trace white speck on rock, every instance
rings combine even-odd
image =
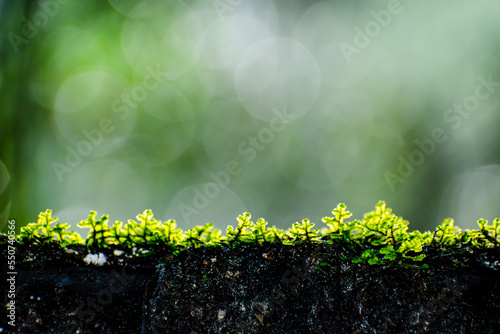
[[[83,260],[87,263],[90,264],[90,263],[98,265],[102,265],[107,261],[106,256],[102,253],[97,254],[93,254],[89,253]]]
[[[65,252],[69,253],[70,254],[74,254],[78,255],[78,252],[74,250],[66,248],[64,248]]]
[[[119,256],[123,254],[124,252],[124,251],[116,249],[114,251],[114,255],[117,256]]]
[[[219,310],[218,313],[218,320],[221,321],[224,319],[226,311],[224,310]]]

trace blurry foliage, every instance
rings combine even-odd
[[[166,245],[176,254],[187,247],[199,247],[222,246],[236,247],[244,244],[261,246],[267,243],[277,243],[287,245],[294,245],[302,243],[327,243],[340,245],[347,249],[352,249],[355,253],[350,260],[355,263],[364,263],[372,265],[386,265],[391,263],[406,264],[425,259],[424,248],[434,248],[444,252],[465,247],[480,248],[498,247],[500,242],[500,219],[495,219],[492,226],[484,219],[478,220],[479,230],[463,231],[455,227],[452,219],[447,219],[432,233],[415,231],[408,233],[408,221],[394,214],[382,200],[376,205],[375,210],[365,215],[362,220],[345,221],[352,215],[346,208],[345,204],[339,204],[332,212],[334,217],[324,217],[323,222],[329,227],[322,230],[314,229],[315,224],[306,218],[301,223],[295,222],[291,228],[285,231],[272,227],[267,229],[267,222],[261,218],[254,224],[249,213],[244,213],[237,218],[238,227],[227,226],[226,236],[222,236],[220,230],[213,230],[213,224],[209,223],[194,227],[185,232],[177,228],[174,220],[162,222],[154,218],[151,210],[146,210],[122,227],[122,223],[117,221],[111,228],[107,224],[108,216],[104,215],[97,219],[95,211],[91,211],[88,218],[77,225],[91,229],[84,241],[77,232],[67,231],[69,224],[58,223],[52,226],[58,219],[51,216],[51,210],[40,213],[38,221],[21,228],[21,232],[16,239],[22,244],[34,244],[58,243],[62,246],[75,245],[85,245],[88,250],[95,250],[112,247],[129,248],[140,247],[145,248]]]
[[[385,198],[422,230],[429,219],[453,212],[459,222],[480,211],[493,218],[484,208],[497,213],[495,174],[480,182],[469,181],[473,191],[462,191],[467,196],[480,197],[477,206],[462,213],[457,195],[443,194],[455,177],[487,164],[499,169],[498,111],[499,95],[497,90],[488,100],[481,101],[481,109],[462,119],[455,113],[452,124],[442,119],[449,108],[474,92],[477,76],[490,76],[498,82],[498,2],[487,1],[435,4],[431,12],[425,3],[412,2],[372,39],[347,62],[339,45],[365,39],[356,33],[376,23],[370,13],[383,11],[386,4],[370,1],[351,2],[341,1],[245,1],[221,14],[216,7],[194,1],[0,1],[0,101],[0,159],[9,173],[8,186],[0,196],[0,212],[23,225],[44,207],[52,207],[62,215],[73,215],[77,208],[104,208],[123,221],[147,205],[157,212],[167,205],[174,207],[192,203],[194,193],[174,201],[187,187],[212,181],[207,173],[220,171],[221,164],[236,159],[245,171],[230,180],[231,200],[244,202],[231,217],[243,211],[265,212],[267,203],[272,203],[273,211],[265,213],[266,217],[303,217],[298,207],[329,208],[328,199],[340,197],[361,212],[376,198]],[[254,117],[245,103],[260,105],[262,113],[286,106],[290,113],[304,102],[311,110],[278,134],[265,150],[249,141],[268,125],[266,117]],[[79,143],[89,139],[82,133],[97,129],[103,117],[113,119],[115,128],[76,168],[68,165],[67,158]],[[162,87],[137,100],[124,101],[134,87],[139,92],[148,67],[171,73]],[[426,151],[423,166],[409,166],[409,154],[420,151],[415,142],[425,143],[437,128],[443,128],[450,139]],[[266,47],[256,54],[255,68],[246,59],[260,42],[276,38],[296,41],[304,51],[289,58],[289,51]],[[202,223],[208,212],[217,217],[235,207],[220,195],[220,205],[209,205],[203,213],[190,215],[189,227]],[[415,173],[389,188],[383,172],[395,173],[407,166]],[[142,186],[144,196],[129,196],[121,180],[129,177],[129,173],[135,176],[128,179]],[[61,183],[51,163],[55,162],[71,167]],[[96,194],[93,187],[106,180],[107,187]],[[285,186],[290,195],[286,200],[278,199]],[[430,22],[440,22],[442,29],[436,30]],[[420,20],[419,12],[427,12],[427,20]],[[177,212],[168,212],[169,217],[180,217]],[[85,187],[78,192],[70,191],[77,186]],[[459,123],[460,131],[448,127]],[[442,201],[444,213],[436,211]],[[246,159],[257,158],[251,166]],[[266,183],[266,192],[257,184]]]

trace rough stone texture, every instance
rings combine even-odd
[[[108,261],[104,266],[87,265],[80,254],[70,254],[53,249],[20,250],[19,258],[32,258],[19,265],[16,281],[16,329],[7,326],[3,315],[0,326],[8,333],[262,333],[500,333],[500,293],[499,250],[464,250],[453,255],[443,256],[438,251],[426,250],[429,269],[357,265],[341,259],[348,255],[343,248],[329,244],[305,244],[294,246],[278,245],[204,248],[192,249],[174,257],[161,252],[142,258],[112,255],[112,250],[104,251]],[[4,278],[1,285],[3,292],[7,289]],[[8,272],[3,261],[2,273]]]
[[[158,285],[148,305],[148,313],[151,320],[148,330],[152,333],[399,333],[500,333],[500,295],[499,272],[491,266],[499,252],[473,254],[466,252],[457,259],[429,255],[431,269],[380,268],[355,265],[340,260],[343,251],[326,245],[303,245],[291,247],[240,248],[236,250],[204,249],[195,250],[159,266]]]

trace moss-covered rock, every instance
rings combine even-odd
[[[160,222],[148,210],[124,226],[119,222],[108,228],[106,215],[98,219],[94,212],[79,225],[90,228],[87,238],[83,239],[64,224],[55,224],[49,210],[40,214],[38,221],[23,228],[20,236],[0,235],[0,248],[4,259],[15,250],[15,268],[2,262],[2,273],[7,273],[0,286],[6,292],[15,280],[15,326],[0,322],[3,332],[22,333],[403,333],[498,333],[500,327],[500,219],[490,224],[480,219],[478,231],[460,231],[449,218],[433,232],[407,231],[409,224],[380,202],[363,220],[345,221],[351,215],[342,203],[333,212],[333,216],[322,219],[328,229],[314,229],[314,224],[306,219],[285,231],[267,225],[263,218],[254,223],[248,213],[238,216],[238,226],[228,228],[224,237],[209,224],[192,228],[187,233],[177,229],[174,221]],[[4,295],[4,306],[13,299]]]
[[[77,257],[67,260],[31,268],[24,265],[17,270],[16,328],[3,325],[4,332],[25,333],[496,333],[500,331],[500,272],[496,269],[500,255],[497,249],[459,252],[445,256],[437,250],[428,250],[426,260],[427,268],[357,264],[341,260],[350,252],[335,244],[304,244],[300,245],[280,245],[228,247],[194,248],[183,251],[176,256],[137,258],[128,258],[126,253],[117,256],[110,252],[104,255],[107,261],[101,266],[86,263]],[[67,256],[53,253],[56,258]]]

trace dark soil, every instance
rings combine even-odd
[[[87,250],[78,249],[79,254],[66,252],[57,246],[19,247],[16,281],[16,325],[12,328],[4,315],[0,320],[0,327],[8,333],[307,333],[500,333],[500,251],[496,249],[478,250],[465,249],[443,255],[436,250],[426,250],[428,269],[420,269],[415,266],[397,266],[385,267],[354,264],[343,258],[349,255],[340,245],[324,244],[308,244],[288,246],[274,244],[260,247],[247,245],[189,249],[174,257],[165,250],[145,257],[113,255],[113,250],[101,250],[109,261],[102,266],[88,265],[82,259]],[[0,285],[3,291],[8,290],[5,277]],[[3,260],[2,273],[9,272]],[[4,306],[9,301],[5,293]],[[5,244],[1,254],[5,258]]]

